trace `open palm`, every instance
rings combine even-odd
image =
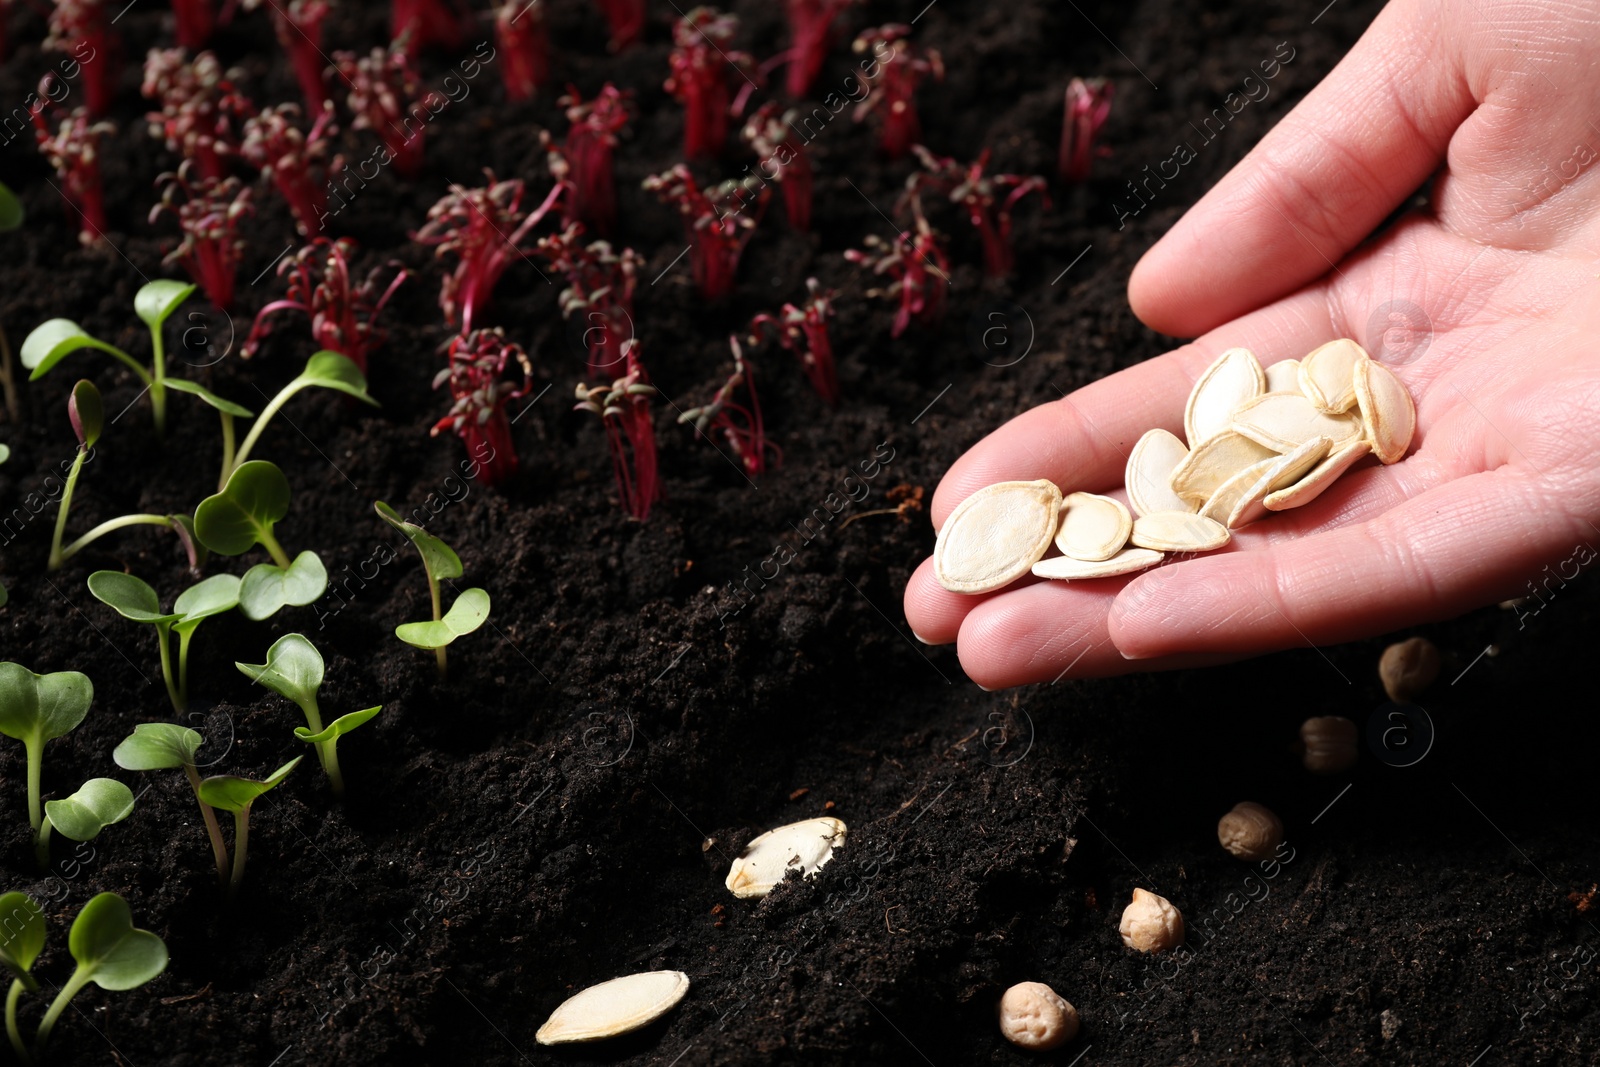
[[[1397,0],[1386,8],[1343,63],[1140,261],[1129,284],[1132,307],[1152,328],[1198,340],[1019,416],[989,435],[952,466],[933,497],[935,527],[972,491],[1001,480],[1051,478],[1067,492],[1117,487],[1133,443],[1152,426],[1182,433],[1183,404],[1197,376],[1227,347],[1247,346],[1266,364],[1301,356],[1334,337],[1355,337],[1399,375],[1417,400],[1418,427],[1411,454],[1394,466],[1360,465],[1310,504],[1241,529],[1225,551],[1163,564],[1138,576],[1068,583],[1030,580],[982,597],[950,593],[938,585],[926,560],[907,585],[904,610],[914,631],[929,644],[955,643],[967,674],[986,688],[1225,660],[1287,647],[1351,640],[1454,614],[1572,577],[1600,553],[1600,170],[1600,21],[1582,5],[1549,0]],[[1427,211],[1413,213],[1364,244],[1381,221],[1437,171]]]

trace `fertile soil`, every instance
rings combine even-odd
[[[546,190],[539,128],[566,129],[552,96],[508,106],[491,63],[428,128],[427,169],[413,182],[384,172],[334,220],[371,266],[395,258],[411,269],[370,374],[377,411],[316,390],[294,399],[256,452],[284,468],[296,494],[279,539],[319,553],[346,596],[255,624],[229,614],[198,631],[191,685],[209,773],[261,774],[300,753],[298,712],[237,672],[285,632],[306,632],[327,658],[324,710],[386,709],[340,745],[349,797],[337,803],[311,759],[256,806],[244,892],[225,906],[192,796],[180,774],[119,771],[109,753],[137,722],[169,719],[152,630],[121,619],[86,592],[91,570],[130,569],[170,599],[193,580],[172,536],[149,527],[121,532],[46,575],[52,507],[4,547],[0,655],[37,671],[85,670],[98,694],[83,727],[47,747],[44,790],[59,798],[93,775],[119,776],[141,794],[133,816],[81,847],[58,838],[48,877],[32,861],[21,744],[0,746],[3,885],[44,901],[51,929],[40,977],[65,981],[70,919],[95,892],[118,891],[172,952],[167,972],[135,992],[84,991],[55,1032],[56,1063],[133,1065],[478,1063],[815,1064],[1589,1063],[1597,1054],[1593,717],[1544,693],[1585,691],[1597,604],[1592,582],[1550,583],[1538,614],[1493,608],[1423,629],[1452,660],[1425,702],[1435,728],[1366,747],[1354,772],[1316,778],[1290,749],[1302,718],[1335,713],[1386,729],[1375,665],[1385,641],[1285,652],[1232,667],[986,693],[964,679],[954,651],[915,643],[898,608],[907,577],[934,544],[924,511],[885,515],[1008,417],[1171,346],[1132,318],[1123,289],[1137,256],[1334,66],[1378,10],[1374,2],[1088,3],[878,0],[847,28],[915,18],[917,39],[942,51],[949,76],[922,91],[926,143],[965,160],[989,146],[1003,171],[1051,174],[1067,78],[1102,74],[1118,92],[1096,180],[1019,209],[1018,269],[1009,284],[984,281],[976,238],[955,213],[938,216],[957,264],[944,326],[890,339],[891,312],[840,254],[887,222],[910,163],[879,160],[872,127],[842,114],[816,138],[816,232],[788,232],[776,203],[747,251],[733,299],[708,308],[691,291],[678,218],[638,185],[680,158],[681,110],[662,91],[672,11],[657,4],[643,45],[610,57],[596,8],[573,0],[549,11],[557,83],[632,88],[639,113],[618,153],[622,240],[647,258],[635,318],[653,379],[666,499],[642,525],[619,510],[600,426],[569,399],[583,371],[550,283],[519,262],[484,315],[532,352],[541,396],[514,426],[523,470],[500,490],[460,481],[463,445],[427,432],[448,404],[430,385],[450,333],[435,305],[439,267],[409,236],[450,181],[480,184],[482,167]],[[130,299],[173,241],[172,220],[147,221],[155,176],[177,162],[144,128],[136,58],[172,37],[165,4],[141,3],[117,23],[127,63],[105,154],[110,247],[82,250],[28,138],[0,148],[0,172],[27,203],[27,228],[4,237],[0,313],[14,343],[52,315],[141,353],[148,349]],[[120,513],[189,511],[213,486],[219,447],[212,413],[175,395],[170,437],[158,442],[132,374],[87,352],[23,391],[24,421],[1,423],[0,500],[8,514],[74,454],[64,403],[75,377],[92,374],[116,420],[86,468],[67,524],[73,535]],[[756,353],[765,417],[783,463],[754,482],[675,420],[728,373],[728,331],[802,293],[808,274],[837,289],[842,404],[825,407],[785,352]],[[258,411],[313,350],[303,322],[286,322],[256,359],[215,358],[281,288],[269,267],[294,236],[282,202],[262,188],[232,319],[194,299],[184,373]],[[371,511],[375,499],[426,515],[495,600],[491,626],[456,643],[448,683],[392,629],[428,613],[417,559]],[[589,983],[657,967],[686,971],[694,984],[679,1008],[636,1036],[573,1050],[538,1047],[533,1034],[557,1003]],[[722,887],[729,862],[760,829],[827,812],[847,821],[850,836],[830,867],[752,903]],[[993,1020],[998,993],[1017,980],[1047,981],[1081,1011],[1084,1033],[1059,1052],[1032,1058],[1002,1041]],[[1134,215],[1129,191],[1264,61],[1292,54],[1274,80]],[[262,14],[223,30],[214,46],[260,104],[299,96]],[[1116,921],[1136,885],[1166,894],[1188,917],[1188,954],[1154,962],[1122,947]],[[1269,803],[1289,827],[1281,863],[1246,866],[1216,846],[1214,820],[1241,798]],[[59,57],[41,51],[42,19],[15,4],[0,100],[18,103]],[[780,4],[740,2],[741,44],[764,58],[784,47]],[[333,17],[327,47],[364,49],[385,39],[387,4]],[[726,591],[783,544],[796,556],[740,609]],[[802,525],[830,494],[870,489],[827,524]],[[842,87],[853,66],[841,44],[818,84]],[[733,147],[703,178],[738,175],[753,159]],[[365,160],[376,139],[346,128],[341,151]],[[459,59],[428,57],[425,82],[436,87]],[[210,565],[240,573],[260,552]]]

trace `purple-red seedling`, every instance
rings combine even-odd
[[[161,110],[147,114],[151,135],[164,139],[168,149],[183,158],[193,160],[202,178],[223,178],[228,172],[228,159],[239,151],[238,126],[255,108],[224,76],[220,62],[212,52],[202,52],[189,62],[182,48],[149,50],[141,91],[146,98],[158,102]]]
[[[104,239],[106,224],[103,190],[99,165],[99,141],[105,135],[116,131],[113,123],[91,121],[89,109],[80,106],[67,113],[52,132],[46,118],[48,94],[54,74],[48,74],[41,83],[39,91],[40,103],[30,109],[35,127],[35,136],[40,152],[56,171],[69,213],[77,216],[80,243],[91,246]]]
[[[913,321],[926,326],[943,317],[949,285],[949,261],[939,237],[925,219],[918,216],[912,232],[901,232],[893,242],[884,241],[875,234],[865,236],[863,249],[845,251],[846,259],[867,268],[874,274],[891,278],[889,286],[867,290],[865,295],[871,298],[884,297],[898,304],[891,335],[898,339]]]
[[[116,91],[117,41],[113,34],[107,0],[55,0],[48,19],[48,35],[43,44],[44,49],[66,53],[79,65],[87,108],[91,118],[100,118],[108,112]]]
[[[327,163],[328,147],[337,130],[333,123],[335,112],[330,108],[323,110],[308,133],[302,133],[297,124],[302,112],[298,104],[284,103],[252,117],[245,122],[240,155],[272,181],[294,215],[299,232],[306,237],[322,228],[328,200],[325,182],[313,177],[312,167],[326,164],[329,172],[341,169],[340,156]]]
[[[740,23],[736,16],[721,13],[714,8],[700,5],[678,20],[673,31],[674,47],[669,57],[671,72],[663,87],[685,107],[684,149],[685,159],[712,158],[722,154],[733,106],[733,79],[741,76],[748,86],[740,92],[740,100],[756,82],[759,72],[751,54],[733,49],[732,42]]]
[[[418,243],[436,246],[436,256],[453,255],[458,259],[454,270],[444,276],[439,302],[447,323],[454,326],[459,318],[462,333],[472,332],[475,313],[487,305],[500,278],[516,258],[527,258],[520,243],[554,208],[566,186],[559,180],[536,210],[529,215],[520,207],[525,185],[520,179],[497,181],[492,171],[485,169],[488,186],[470,189],[457,184],[428,211],[428,221],[413,237]]]
[[[1114,86],[1104,78],[1085,79],[1073,77],[1066,90],[1064,120],[1059,153],[1059,174],[1063,181],[1077,185],[1088,180],[1094,158],[1110,156],[1110,149],[1098,143],[1099,133],[1110,115]]]
[[[408,274],[395,263],[373,268],[359,283],[353,278],[348,261],[356,245],[350,238],[332,239],[320,236],[291,256],[281,261],[276,272],[289,278],[287,296],[263,306],[240,353],[246,359],[254,355],[263,339],[273,331],[268,318],[279,311],[294,310],[308,315],[311,321],[311,333],[319,349],[330,350],[346,356],[367,374],[369,355],[384,342],[385,334],[375,323],[378,316]],[[386,271],[395,272],[386,286],[383,277]]]
[[[623,346],[625,373],[606,386],[577,385],[575,410],[587,411],[600,417],[606,433],[621,505],[628,515],[640,521],[646,520],[652,507],[661,497],[654,426],[649,409],[650,399],[658,392],[650,383],[640,360],[638,340],[630,339]]]
[[[543,13],[543,0],[505,0],[494,10],[496,45],[501,54],[502,76],[508,100],[525,101],[533,98],[550,80],[550,46]]]
[[[183,234],[181,242],[163,259],[163,265],[180,264],[216,307],[225,310],[232,308],[237,270],[245,245],[237,230],[240,219],[253,211],[249,189],[238,178],[214,179],[192,177],[192,161],[184,160],[177,172],[160,175],[156,183],[162,190],[161,200],[149,213],[152,224],[163,212],[174,215]]]
[[[449,53],[459,51],[465,40],[463,20],[459,12],[452,7],[448,0],[391,0],[391,40],[394,46],[405,52],[413,60],[425,49],[434,48]]]
[[[353,115],[352,128],[371,130],[379,135],[398,173],[405,177],[414,177],[421,172],[424,160],[425,121],[418,121],[417,114],[426,119],[428,111],[421,101],[419,78],[404,49],[373,48],[364,58],[348,51],[336,53],[334,59],[340,78],[351,88],[346,102]]]
[[[732,292],[739,260],[763,213],[770,197],[770,184],[753,177],[738,182],[730,181],[702,190],[695,184],[693,175],[685,165],[679,164],[663,174],[644,179],[643,188],[658,194],[663,202],[676,206],[684,220],[693,277],[702,295],[709,300],[718,300]]]
[[[934,49],[920,50],[908,39],[912,27],[904,24],[887,24],[860,34],[852,46],[857,53],[871,52],[876,57],[877,75],[866,78],[868,94],[856,108],[852,118],[859,122],[875,110],[881,113],[880,147],[888,158],[900,158],[923,139],[914,92],[927,75],[943,81],[944,67],[940,53]]]
[[[191,51],[198,51],[203,48],[211,36],[216,26],[216,16],[213,0],[171,0],[176,26],[176,36],[181,47]]]
[[[454,400],[451,411],[430,430],[433,437],[448,429],[462,438],[477,469],[476,479],[489,487],[502,484],[515,475],[519,465],[505,408],[511,402],[525,397],[531,391],[532,373],[528,357],[520,346],[506,341],[503,330],[496,328],[468,332],[453,339],[448,350],[449,365],[435,377],[434,388],[447,385]],[[502,378],[509,362],[518,363],[524,376],[521,385],[514,385]]]
[[[563,315],[569,319],[577,317],[583,325],[582,337],[588,358],[588,372],[591,378],[617,377],[624,367],[624,350],[633,335],[633,295],[643,259],[629,247],[618,252],[606,240],[583,244],[584,226],[573,221],[562,231],[539,240],[537,250],[554,270],[565,276],[568,285],[558,296]]]
[[[322,48],[324,26],[331,10],[328,0],[242,0],[244,9],[253,10],[264,2],[271,8],[276,36],[281,46],[288,52],[309,113],[318,116],[331,102],[326,76],[327,65]]]
[[[619,52],[634,43],[642,36],[646,23],[647,0],[596,0],[606,19],[610,29],[609,49],[614,53]]]
[[[760,344],[766,328],[770,328],[780,345],[798,358],[809,380],[826,403],[833,406],[840,399],[834,356],[827,321],[833,314],[832,301],[836,292],[822,289],[817,278],[807,278],[808,299],[801,307],[787,302],[776,316],[762,312],[753,318],[750,325],[750,344]]]
[[[920,144],[912,147],[924,169],[914,173],[907,180],[905,193],[898,206],[901,211],[909,207],[914,218],[922,217],[922,201],[925,193],[947,197],[949,201],[966,208],[970,222],[978,230],[983,245],[986,274],[996,278],[1009,276],[1014,267],[1012,209],[1027,195],[1037,192],[1045,208],[1049,207],[1046,180],[1041,176],[986,173],[991,153],[986,147],[973,164],[963,165],[950,158],[936,156]]]
[[[629,123],[628,94],[607,82],[593,99],[584,102],[575,86],[569,86],[568,93],[559,99],[571,124],[562,150],[551,157],[552,169],[572,187],[564,215],[568,222],[578,221],[601,236],[609,236],[615,228],[616,204],[613,157],[619,134]]]
[[[768,470],[768,453],[772,456],[771,466],[776,467],[781,461],[781,449],[767,438],[754,380],[753,368],[745,359],[737,335],[730,335],[729,341],[734,359],[734,370],[706,405],[684,411],[678,418],[680,424],[693,423],[697,437],[706,437],[708,433],[720,435],[728,444],[746,473],[753,478]],[[740,404],[735,399],[735,392],[743,385],[748,403]]]
[[[788,95],[795,99],[803,98],[810,92],[820,72],[833,41],[834,22],[845,8],[863,2],[863,0],[787,0],[786,6],[791,32],[791,47],[788,53],[786,87]]]
[[[760,156],[758,168],[762,177],[777,183],[782,191],[788,222],[794,230],[805,233],[810,227],[813,193],[813,172],[811,163],[803,142],[795,131],[794,120],[797,112],[791,109],[780,116],[778,103],[768,101],[746,123],[741,132],[742,139]]]

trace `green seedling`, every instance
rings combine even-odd
[[[13,423],[19,423],[21,416],[19,399],[16,387],[14,363],[11,349],[4,329],[0,326],[0,389],[3,389],[6,408]],[[21,204],[14,194],[4,183],[0,183],[0,232],[8,232],[19,228],[24,220],[24,212]]]
[[[223,556],[238,556],[259,544],[272,556],[273,564],[258,564],[245,573],[237,599],[245,617],[258,621],[268,618],[286,605],[303,606],[314,602],[327,588],[327,573],[318,555],[306,550],[292,561],[273,535],[274,525],[287,514],[290,497],[289,483],[279,468],[267,461],[249,461],[236,468],[221,492],[205,499],[196,510],[194,524],[196,536],[209,550]]]
[[[253,418],[253,413],[244,407],[218,396],[196,383],[183,379],[172,379],[167,384],[170,389],[195,396],[218,412],[221,422],[222,456],[222,468],[224,475],[219,487],[225,483],[227,474],[235,465],[235,418]]]
[[[17,1024],[17,1006],[23,992],[38,992],[38,981],[30,971],[42,950],[46,939],[46,921],[40,906],[23,892],[8,892],[0,896],[0,965],[12,978],[5,1006],[5,1019],[8,1036],[20,1061],[26,1064],[32,1061]]]
[[[94,337],[71,319],[57,318],[46,321],[29,334],[21,346],[21,363],[31,371],[30,381],[42,377],[70,354],[85,348],[102,351],[125,363],[148,388],[158,435],[164,435],[166,423],[166,360],[162,332],[163,323],[195,290],[195,285],[169,280],[157,280],[142,286],[136,293],[134,303],[136,313],[149,329],[154,357],[148,370],[124,350]]]
[[[430,591],[433,618],[431,622],[407,623],[396,627],[396,637],[415,647],[434,650],[441,679],[447,675],[447,646],[458,637],[478,629],[488,618],[490,607],[489,595],[480,588],[471,588],[460,594],[447,613],[441,613],[441,581],[462,577],[463,568],[459,557],[448,545],[416,524],[404,520],[385,502],[374,503],[375,510],[384,521],[407,537],[416,548],[421,556]]]
[[[153,625],[156,629],[163,677],[174,708],[180,713],[186,710],[188,697],[188,662],[189,646],[195,631],[204,620],[232,609],[239,604],[241,580],[234,575],[218,574],[203,580],[180,594],[169,613],[162,612],[158,595],[153,588],[137,577],[123,572],[104,570],[90,574],[88,585],[92,595],[131,621]],[[179,639],[177,671],[173,670],[169,636],[175,632]]]
[[[23,742],[26,750],[29,814],[37,848],[45,842],[44,815],[41,799],[42,755],[45,742],[68,734],[82,722],[93,700],[93,684],[85,674],[71,671],[38,675],[16,663],[0,662],[0,733]]]
[[[357,364],[339,353],[323,350],[312,355],[301,373],[284,387],[265,407],[231,461],[225,461],[219,486],[226,486],[233,473],[245,465],[252,450],[271,419],[295,394],[307,388],[320,387],[343,393],[375,407],[380,405],[369,393],[366,378]]]
[[[183,768],[200,808],[213,849],[220,885],[226,886],[229,874],[228,857],[214,808],[201,797],[201,779],[197,768],[196,753],[204,742],[203,736],[193,729],[169,723],[146,723],[135,726],[133,734],[120,743],[113,753],[113,761],[124,769],[138,771]]]
[[[335,796],[342,796],[344,788],[337,757],[337,742],[339,738],[369,720],[381,711],[382,705],[343,715],[324,728],[317,697],[324,675],[324,662],[320,653],[308,639],[295,632],[281,638],[270,647],[265,665],[235,663],[239,670],[256,682],[296,704],[306,716],[309,728],[296,728],[295,737],[314,745]]]
[[[304,756],[295,758],[277,769],[266,779],[261,781],[235,776],[215,776],[204,779],[200,784],[199,797],[202,803],[233,813],[235,822],[234,854],[229,887],[229,897],[236,895],[243,876],[247,852],[250,809],[255,800],[282,782]]]
[[[49,839],[53,828],[73,841],[92,841],[105,827],[121,821],[133,812],[135,798],[129,787],[113,779],[94,778],[85,783],[77,792],[67,798],[48,802],[44,805],[45,818],[36,848],[42,867],[49,867]]]

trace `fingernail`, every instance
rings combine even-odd
[[[1118,649],[1119,653],[1125,661],[1137,661],[1155,658],[1155,653],[1148,654],[1140,652],[1131,653]]]
[[[917,640],[925,645],[932,647],[939,647],[939,643],[933,642],[919,634],[913,629],[912,631]]]

